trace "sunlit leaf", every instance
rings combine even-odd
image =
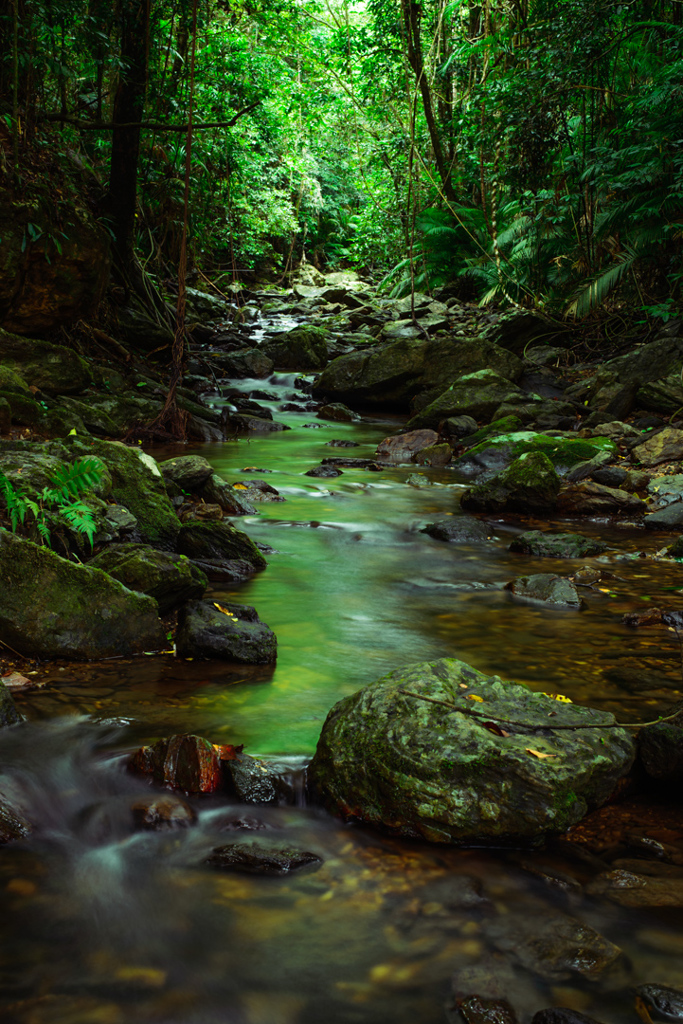
[[[558,754],[551,754],[536,750],[532,748],[525,748],[525,751],[531,755],[541,760],[558,757]]]

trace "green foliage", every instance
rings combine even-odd
[[[98,484],[102,476],[102,468],[97,460],[86,457],[62,466],[55,472],[49,487],[43,488],[36,501],[19,489],[15,488],[5,474],[0,471],[0,492],[4,500],[12,531],[16,532],[21,527],[33,527],[42,544],[50,545],[51,536],[47,514],[51,509],[61,515],[75,532],[86,537],[92,548],[96,527],[91,508],[76,498],[82,492]]]

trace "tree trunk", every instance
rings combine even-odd
[[[147,79],[148,47],[148,31],[151,0],[118,0],[121,38],[121,57],[125,66],[120,78],[114,101],[113,122],[118,126],[113,129],[109,191],[109,209],[112,220],[115,253],[124,272],[129,274],[134,264],[134,251],[137,175],[141,129],[135,124],[142,120]]]

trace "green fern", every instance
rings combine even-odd
[[[42,543],[49,546],[51,537],[47,519],[48,510],[52,510],[63,516],[75,532],[86,537],[92,548],[96,527],[92,511],[85,503],[73,499],[82,492],[98,484],[104,474],[100,462],[93,458],[84,458],[59,467],[50,481],[51,487],[44,487],[37,502],[22,491],[15,488],[5,474],[0,471],[0,492],[3,496],[12,531],[16,532],[20,526],[29,525],[34,527]],[[26,521],[29,514],[31,521]]]

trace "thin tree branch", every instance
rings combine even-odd
[[[63,116],[57,113],[39,115],[38,119],[42,121],[58,121],[73,125],[84,130],[111,130],[117,128],[139,128],[184,133],[188,133],[189,124],[173,125],[161,122],[92,122]],[[234,126],[241,117],[255,109],[261,103],[260,99],[238,111],[230,120],[217,122],[193,122],[191,126],[193,132],[199,129],[210,129],[230,127]]]

